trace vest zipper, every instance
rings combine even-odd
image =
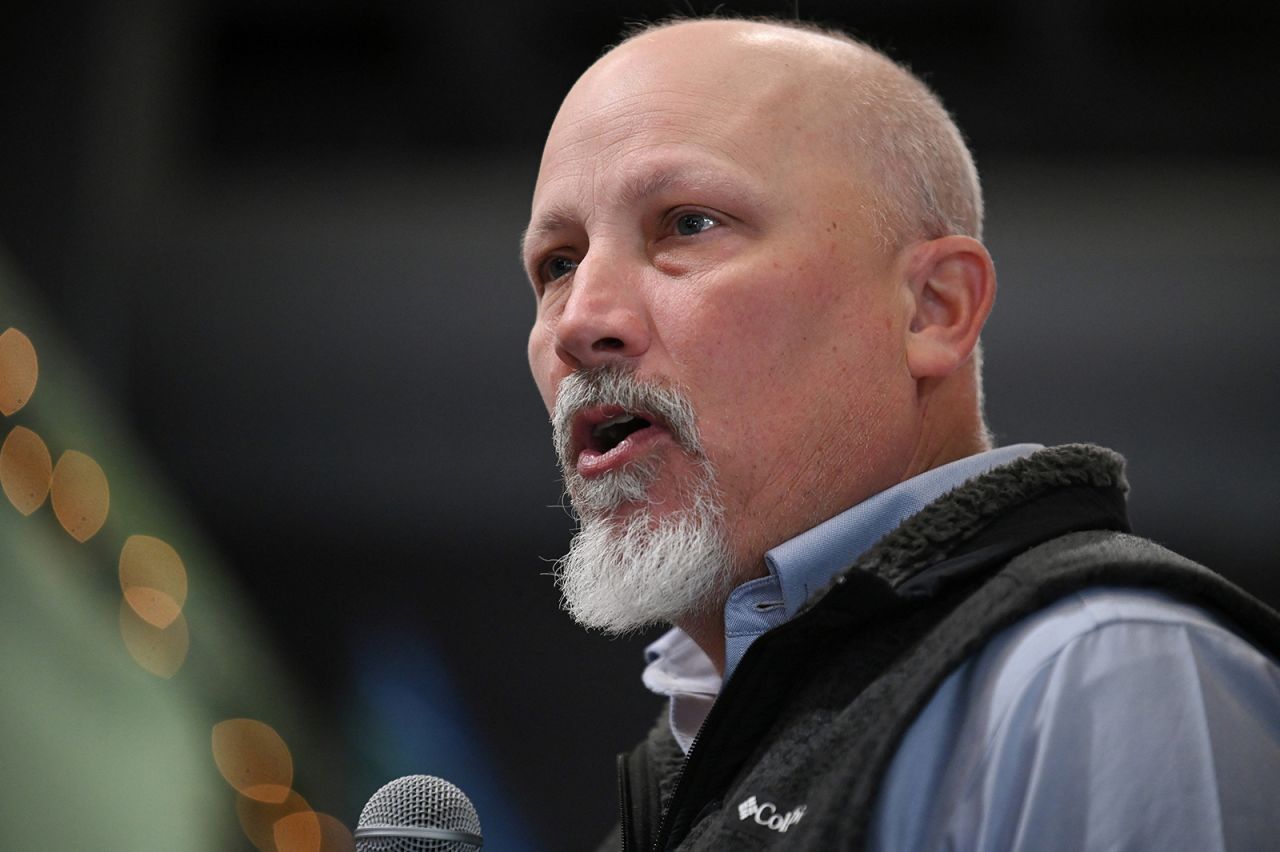
[[[686,761],[679,772],[670,802],[661,814],[653,846],[649,852],[662,852],[666,845],[666,836],[671,816],[683,791],[684,782],[687,772],[689,757],[686,757]],[[693,747],[697,741],[697,736],[691,741],[689,755],[693,756]],[[626,852],[625,829],[624,825],[624,833],[623,852]]]
[[[634,831],[630,802],[628,755],[623,753],[618,755],[618,788],[620,823],[620,832],[621,852],[630,852],[632,845],[632,838]]]
[[[650,852],[663,852],[669,844],[667,835],[671,830],[670,823],[686,790],[688,777],[695,758],[701,754],[697,747],[704,733],[715,716],[717,707],[721,702],[717,700],[712,706],[707,716],[690,742],[689,750],[677,776],[670,800],[660,817],[653,845]]]

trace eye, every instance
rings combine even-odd
[[[681,236],[692,236],[716,227],[721,223],[712,217],[702,213],[685,213],[677,216],[674,222],[674,231]]]
[[[578,262],[570,258],[562,256],[552,256],[542,264],[542,281],[549,282],[558,279],[572,272],[578,266]]]

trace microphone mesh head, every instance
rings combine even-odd
[[[457,786],[443,779],[425,775],[411,775],[389,782],[373,794],[362,811],[357,829],[380,827],[400,827],[453,830],[481,836],[481,828],[477,812],[469,799]],[[357,842],[357,852],[474,852],[475,844],[457,840],[446,840],[415,837],[360,837]]]

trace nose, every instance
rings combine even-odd
[[[616,259],[610,260],[599,254],[587,255],[575,270],[569,295],[555,326],[555,349],[557,357],[572,369],[587,369],[637,358],[648,350],[650,339],[648,317],[637,275],[626,270],[625,263]]]

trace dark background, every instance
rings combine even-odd
[[[643,733],[659,704],[638,682],[643,638],[616,642],[586,635],[560,614],[547,572],[569,537],[542,407],[527,374],[523,345],[534,307],[516,257],[542,141],[563,93],[627,22],[717,4],[516,2],[458,4],[187,0],[123,3],[55,1],[6,9],[0,29],[0,240],[215,545],[230,578],[249,593],[337,758],[307,771],[340,792],[326,805],[350,824],[376,784],[407,771],[482,779],[481,818],[506,826],[493,848],[583,848],[613,821],[613,755]],[[1002,288],[986,338],[989,421],[1001,441],[1103,442],[1129,457],[1135,526],[1276,601],[1280,461],[1276,453],[1280,238],[1279,6],[1248,2],[874,0],[799,4],[803,18],[844,25],[927,76],[971,139],[988,193],[988,234]],[[736,3],[726,10],[791,15],[793,3]],[[438,710],[461,741],[432,745]]]

